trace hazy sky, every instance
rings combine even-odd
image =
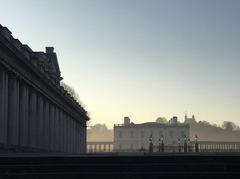
[[[35,51],[43,51],[46,46],[54,46],[57,53],[62,74],[65,82],[75,88],[90,114],[91,124],[100,123],[107,123],[110,128],[115,123],[121,123],[124,116],[128,116],[136,123],[148,121],[153,121],[160,116],[169,118],[176,114],[182,120],[186,111],[190,115],[195,114],[197,120],[206,120],[212,123],[220,124],[227,119],[240,124],[240,34],[240,0],[234,0],[27,0],[10,0],[6,1],[0,0],[0,23],[11,30],[15,38],[19,38],[21,42],[27,44]]]

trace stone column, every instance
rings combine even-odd
[[[79,131],[78,138],[79,152],[80,154],[82,151],[82,136],[83,138],[82,134],[83,136],[82,128],[82,124],[81,123],[77,124],[79,125]],[[92,147],[94,146],[93,144]]]
[[[69,127],[68,122],[67,114],[65,113],[64,121],[65,125],[64,124],[65,132],[65,137],[64,142],[65,146],[64,144],[65,148],[65,152],[68,152],[68,144],[69,146],[68,141],[68,125]]]
[[[5,74],[5,88],[4,92],[5,90],[4,95],[5,93],[4,100],[4,120],[5,124],[4,125],[5,127],[3,131],[5,144],[7,144],[7,136],[8,130],[7,132],[8,126],[8,102],[9,104],[8,95],[9,91],[8,93],[9,88],[8,90],[9,80],[9,76],[7,72]]]
[[[70,135],[71,141],[71,152],[74,152],[74,122],[72,118],[70,116],[71,126],[71,131]]]
[[[50,150],[49,145],[49,104],[45,99],[44,104],[44,119],[43,123],[44,129],[44,146],[45,150],[49,150],[48,151]]]
[[[76,123],[76,150],[77,154],[79,151],[79,147],[78,144],[79,146],[78,139],[78,133],[79,127],[79,123]]]
[[[8,101],[9,99],[8,108],[8,130],[7,135],[8,144],[11,145],[18,145],[19,143],[18,137],[19,133],[19,82],[17,78],[14,74],[11,74],[9,78],[9,85],[8,83],[9,88]]]
[[[54,114],[55,116],[54,112],[55,114],[55,108],[51,103],[50,108],[50,120],[49,118],[50,122],[50,150],[53,151],[54,151],[54,141],[55,143],[54,139],[55,127],[54,121],[55,123],[54,118],[55,118]]]
[[[62,111],[61,110],[62,116],[61,114],[62,118],[62,121],[61,119],[62,123],[62,131],[61,129],[62,137],[62,151],[65,152],[65,113]]]
[[[71,144],[72,142],[71,149],[72,147],[72,152],[75,152],[74,146],[75,146],[74,142],[75,144],[74,137],[75,130],[74,127],[74,121],[71,117],[71,129],[72,127],[71,134],[71,142],[72,140]]]
[[[76,126],[76,137],[77,149],[78,154],[79,152],[79,123],[77,123]]]
[[[75,127],[75,152],[78,152],[78,138],[77,140],[78,134],[78,124],[75,120],[74,125],[75,123],[74,129]]]
[[[29,115],[28,116],[29,110],[29,92],[27,86],[26,86],[23,81],[20,85],[20,99],[19,104],[20,102],[19,111],[19,142],[20,146],[28,147],[28,134],[29,128],[28,123],[29,123],[28,119]]]
[[[83,136],[82,124],[80,122],[79,127],[79,140],[78,138],[79,142],[79,153],[82,153],[82,144],[83,140],[82,142]],[[95,149],[94,144],[92,147]]]
[[[70,133],[71,147],[71,152],[74,152],[74,122],[72,118],[70,118],[71,129]]]
[[[75,124],[76,126],[76,121],[74,120],[72,120],[73,122],[72,121],[73,125],[72,123],[73,127],[73,135],[72,133],[73,137],[72,135],[73,141],[73,152],[76,152],[76,129]]]
[[[36,143],[37,145],[37,97],[35,92],[34,89],[31,89],[29,99],[29,145],[31,148],[35,148],[37,147]]]
[[[0,143],[5,145],[6,144],[7,144],[7,111],[7,105],[8,107],[7,100],[8,98],[5,97],[9,95],[7,94],[8,88],[8,74],[4,71],[5,70],[0,68]]]
[[[61,151],[64,151],[64,137],[65,133],[64,128],[64,113],[65,112],[61,111]]]
[[[45,131],[44,124],[44,108],[43,99],[41,95],[39,93],[37,103],[37,145],[39,149],[44,149],[44,135]]]
[[[71,121],[69,115],[67,118],[67,132],[68,136],[67,134],[67,140],[68,152],[71,152]]]
[[[85,125],[86,127],[86,122],[84,121],[82,125],[83,125],[82,128],[83,137],[81,137],[81,139],[82,143],[81,141],[82,148],[81,152],[84,153],[86,152],[86,148],[87,142],[86,144],[87,138],[87,133],[86,129]]]
[[[72,142],[72,152],[75,152],[75,130],[74,125],[75,121],[71,118],[72,126],[72,136],[71,134]]]
[[[77,124],[75,120],[74,121],[74,152],[77,153],[78,152],[77,149]]]
[[[63,116],[64,122],[64,126],[63,124],[64,130],[64,152],[68,152],[68,132],[67,134],[68,129],[67,116],[65,112],[64,113],[64,118]]]
[[[78,153],[80,153],[81,149],[81,125],[82,124],[78,123]]]
[[[63,141],[63,136],[64,138],[63,134],[64,136],[63,123],[63,113],[60,109],[59,116],[59,136],[60,148],[59,146],[60,151],[63,151],[63,144],[64,146]]]
[[[70,152],[73,152],[73,122],[70,116],[69,119],[69,126],[70,124],[69,129],[69,139],[70,143],[69,148],[70,146]]]
[[[3,132],[5,122],[4,115],[4,97],[5,93],[4,95],[5,91],[5,71],[4,73],[3,69],[0,68],[0,143],[2,144],[6,143],[4,142],[5,134]]]
[[[55,121],[55,133],[54,137],[55,143],[54,142],[55,146],[54,147],[55,151],[60,151],[60,147],[59,143],[60,145],[59,134],[59,110],[56,106],[55,111],[55,119],[54,117]]]

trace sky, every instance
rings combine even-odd
[[[19,39],[22,43],[27,44],[35,51],[44,51],[46,46],[53,46],[57,54],[62,75],[64,82],[75,88],[91,119],[90,126],[99,123],[106,123],[111,129],[115,123],[123,123],[123,116],[129,116],[134,123],[153,121],[158,117],[170,118],[177,115],[182,122],[186,112],[190,117],[193,113],[198,121],[203,120],[220,125],[225,121],[233,121],[240,126],[240,69],[240,10],[240,0],[234,0],[40,0],[12,0],[6,1],[0,0],[0,23],[10,29],[14,37]]]

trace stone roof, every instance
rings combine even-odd
[[[130,123],[129,125],[119,124],[115,124],[114,127],[132,128],[143,128],[158,127],[185,127],[189,128],[190,127],[189,124],[181,123],[172,124],[166,123],[149,122],[148,122],[139,124]]]

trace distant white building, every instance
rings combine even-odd
[[[139,124],[135,124],[131,122],[129,117],[124,117],[124,124],[114,124],[114,151],[133,151],[148,150],[150,142],[151,140],[156,151],[159,146],[159,144],[163,142],[166,149],[169,148],[173,149],[178,147],[178,145],[181,145],[189,139],[189,124],[182,123],[178,122],[177,117],[173,117],[168,123],[164,123],[150,122]]]

